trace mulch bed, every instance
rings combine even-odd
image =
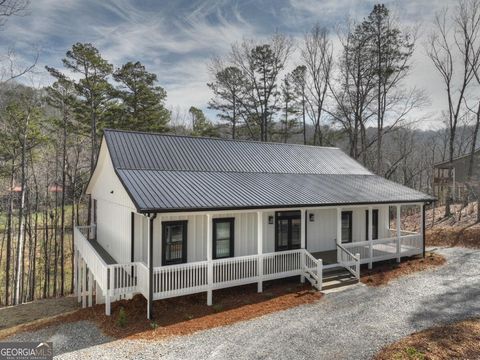
[[[455,227],[447,227],[435,229],[431,229],[426,232],[426,246],[438,246],[455,247],[453,246],[480,249],[480,228],[476,226],[461,227],[463,228]]]
[[[321,293],[313,290],[310,284],[300,284],[297,278],[265,282],[263,293],[258,293],[256,284],[213,291],[213,306],[206,306],[206,293],[197,294],[162,300],[154,301],[154,309],[155,321],[146,320],[146,300],[140,295],[135,296],[132,300],[124,300],[112,303],[112,315],[106,317],[104,305],[98,305],[91,308],[81,309],[69,314],[63,315],[47,320],[18,326],[14,328],[0,331],[0,339],[21,331],[33,331],[44,327],[83,320],[89,320],[95,322],[102,330],[106,334],[115,338],[129,338],[153,340],[176,335],[184,335],[211,328],[235,323],[304,304],[308,304],[317,301],[322,297]],[[120,309],[123,309],[125,325],[121,326],[119,319]]]
[[[411,335],[395,343],[388,346],[380,351],[375,358],[376,360],[399,359],[433,359],[437,360],[450,359],[480,359],[480,320],[478,318],[446,325],[434,327]]]
[[[371,270],[366,269],[361,271],[361,282],[369,286],[379,286],[384,285],[395,279],[408,274],[425,270],[430,268],[439,266],[444,264],[446,260],[443,256],[432,252],[427,252],[425,258],[420,258],[402,259],[402,263],[398,263],[392,261],[374,264]]]

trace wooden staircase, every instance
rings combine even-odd
[[[339,265],[338,267],[333,267],[324,271],[323,275],[323,279],[322,290],[326,291],[339,288],[350,285],[358,283],[360,281],[356,277],[343,267]]]

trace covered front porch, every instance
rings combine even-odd
[[[213,304],[213,290],[252,283],[257,283],[258,292],[262,291],[264,281],[293,276],[300,276],[301,281],[308,280],[318,290],[322,289],[324,271],[336,267],[342,267],[358,279],[360,275],[360,265],[390,259],[400,261],[401,257],[416,255],[423,253],[423,225],[418,233],[410,233],[401,229],[401,207],[416,208],[419,214],[419,223],[423,224],[423,204],[406,204],[356,205],[355,206],[288,209],[265,209],[165,214],[132,214],[131,229],[131,243],[127,244],[129,260],[115,258],[102,245],[101,234],[96,234],[95,227],[78,227],[75,231],[76,287],[79,300],[85,306],[92,304],[94,292],[97,303],[105,302],[106,314],[110,314],[110,302],[140,293],[149,301],[147,318],[152,318],[152,301],[206,291],[208,305]]]

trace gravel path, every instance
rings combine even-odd
[[[54,341],[54,348],[60,359],[117,359],[124,358],[151,359],[223,359],[227,358],[246,359],[258,358],[267,359],[308,359],[312,358],[367,359],[372,357],[380,348],[410,333],[441,323],[449,322],[480,315],[480,250],[449,248],[438,251],[449,259],[447,265],[435,270],[426,271],[402,278],[384,287],[374,288],[358,285],[342,292],[329,294],[321,301],[315,304],[301,306],[252,320],[160,342],[146,342],[121,340],[111,341],[103,335],[91,324],[84,322],[72,324],[64,324],[55,328],[38,331],[32,334],[21,334],[14,338],[19,340],[24,338]]]

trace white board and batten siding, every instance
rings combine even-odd
[[[87,192],[97,203],[97,240],[102,247],[119,263],[131,262],[131,213],[136,211],[135,207],[128,194],[115,173],[111,159],[105,141],[102,141],[97,166],[89,185]]]
[[[154,256],[154,267],[161,266],[162,222],[187,220],[187,262],[203,261],[207,260],[207,244],[206,237],[207,219],[205,215],[192,213],[191,215],[162,214],[154,220],[153,252]],[[244,256],[257,254],[257,240],[256,231],[257,213],[225,213],[212,215],[212,219],[221,218],[234,218],[234,256]]]
[[[336,249],[337,226],[337,209],[330,208],[328,209],[322,209],[307,211],[314,214],[314,221],[309,221],[309,217],[307,214],[307,248],[310,252],[327,251]],[[356,242],[368,240],[367,235],[366,213],[369,207],[344,207],[341,211],[352,211],[352,241]],[[372,206],[372,210],[378,210],[378,237],[383,238],[388,237],[388,206],[382,205],[377,206]]]
[[[153,253],[154,267],[161,266],[162,222],[187,220],[187,262],[205,261],[207,257],[207,249],[206,234],[207,220],[205,214],[193,214],[188,215],[160,214],[154,221]],[[337,226],[336,222],[337,210],[334,208],[307,210],[307,250],[311,252],[327,251],[336,249],[336,240]],[[212,219],[219,218],[235,218],[234,257],[257,254],[257,212],[226,212],[221,214],[212,214]],[[142,261],[146,263],[147,245],[147,233],[148,220],[141,215],[135,215],[135,261]],[[352,237],[354,242],[366,240],[366,221],[365,214],[367,207],[346,208],[342,211],[352,211],[353,219]],[[269,216],[275,218],[275,211],[263,211],[262,215],[263,221],[263,253],[275,253],[275,224],[269,224]],[[389,237],[388,228],[388,206],[382,206],[372,207],[379,210],[379,238]],[[314,221],[309,221],[309,213],[314,214]]]

